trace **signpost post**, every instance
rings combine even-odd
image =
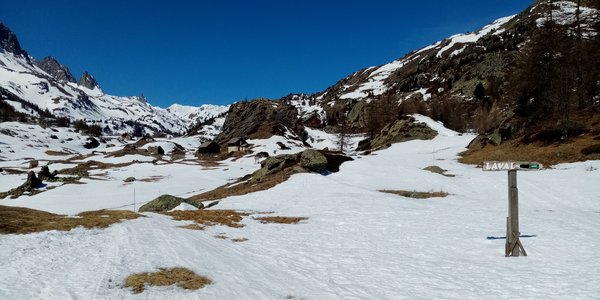
[[[505,257],[512,256],[517,257],[521,255],[528,256],[520,240],[518,205],[517,170],[525,170],[529,171],[534,170],[539,170],[543,167],[540,163],[530,162],[508,162],[486,161],[483,165],[483,171],[508,171],[508,195],[509,203],[508,207],[507,228],[505,248]]]

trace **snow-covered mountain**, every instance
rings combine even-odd
[[[492,131],[505,124],[500,121],[510,118],[514,113],[511,108],[502,107],[499,100],[506,101],[512,108],[516,97],[509,95],[514,87],[506,85],[513,81],[518,59],[527,53],[529,42],[543,33],[547,21],[551,20],[562,33],[575,39],[578,29],[585,40],[597,39],[598,24],[600,13],[597,1],[560,1],[538,0],[523,12],[498,19],[473,32],[457,34],[407,54],[391,62],[382,65],[369,67],[353,73],[324,90],[311,95],[295,94],[282,98],[297,107],[301,117],[315,113],[328,125],[336,125],[340,116],[347,116],[349,125],[357,130],[365,130],[369,111],[381,103],[396,103],[402,112],[426,114],[456,130],[476,130],[480,132]],[[477,86],[483,94],[480,98],[474,97]],[[517,130],[522,127],[514,126]]]
[[[576,21],[577,4],[572,1],[538,1],[533,6],[519,14],[498,19],[480,29],[470,33],[457,34],[412,52],[387,64],[365,68],[350,75],[324,91],[313,95],[317,100],[327,102],[341,100],[370,100],[378,98],[387,92],[393,94],[400,95],[399,99],[407,99],[416,96],[426,101],[437,94],[448,92],[470,97],[476,82],[487,79],[486,76],[497,76],[507,64],[504,56],[510,56],[522,46],[536,29],[541,27],[548,18],[560,25],[570,25]],[[579,17],[582,23],[583,35],[588,37],[597,35],[591,25],[597,22],[598,10],[581,4]],[[464,65],[475,67],[475,70],[466,70],[459,72]],[[496,60],[492,59],[489,54],[496,56]],[[487,67],[478,68],[482,65],[487,65]]]
[[[84,119],[88,122],[101,125],[108,132],[116,133],[132,131],[137,126],[144,128],[144,132],[149,133],[159,132],[168,133],[184,133],[198,123],[214,117],[221,116],[228,110],[227,106],[208,105],[199,107],[187,107],[175,105],[166,110],[149,104],[143,96],[131,96],[127,97],[108,95],[100,87],[91,74],[85,72],[77,84],[67,67],[50,57],[38,62],[25,51],[20,45],[15,34],[4,25],[0,24],[0,89],[4,101],[14,107],[17,111],[36,116],[46,110],[58,117],[66,117],[72,120]]]

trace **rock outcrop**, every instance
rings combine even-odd
[[[339,171],[339,165],[346,161],[352,160],[353,159],[342,154],[336,154],[324,151],[320,151],[312,149],[307,149],[302,152],[295,154],[284,154],[270,157],[261,162],[261,168],[253,174],[250,179],[251,182],[260,182],[264,180],[269,176],[281,172],[285,172],[288,174],[313,172],[320,173],[336,172]]]
[[[99,88],[99,86],[96,80],[86,71],[83,74],[79,80],[78,83],[79,86],[81,86],[85,87],[89,89]]]
[[[60,64],[54,57],[48,56],[40,61],[34,62],[38,67],[59,81],[64,83],[69,82],[75,83],[75,77],[71,73],[67,66]]]
[[[239,102],[232,105],[226,118],[223,127],[223,131],[218,135],[216,139],[219,144],[223,144],[233,138],[243,137],[244,138],[259,138],[263,139],[268,138],[274,135],[284,135],[288,129],[300,137],[304,134],[304,128],[301,121],[298,117],[298,111],[295,107],[284,102],[264,99],[259,99],[246,102]]]
[[[398,143],[416,139],[428,140],[432,139],[437,135],[437,131],[432,129],[424,123],[417,122],[413,117],[405,117],[387,126],[376,136],[371,140],[367,140],[360,143],[358,150],[375,150],[389,147],[392,143]]]
[[[21,56],[29,60],[29,56],[27,52],[23,49],[22,49],[20,44],[15,34],[7,27],[2,23],[0,23],[0,48],[5,50],[5,51],[13,54],[17,56]]]
[[[182,203],[186,203],[191,205],[199,209],[203,209],[204,205],[200,202],[190,200],[170,195],[162,195],[157,198],[147,203],[140,207],[139,212],[165,212],[173,209],[178,206]]]

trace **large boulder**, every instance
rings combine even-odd
[[[319,172],[325,171],[328,161],[324,155],[318,151],[313,149],[307,149],[301,153],[299,166],[312,171]]]
[[[200,209],[204,208],[203,204],[200,202],[193,201],[186,199],[170,195],[161,195],[161,196],[147,203],[140,207],[139,212],[163,212],[171,210],[178,206],[182,203],[186,203],[194,206]]]

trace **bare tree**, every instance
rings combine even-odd
[[[336,142],[338,150],[341,152],[345,152],[347,150],[348,146],[348,141],[349,139],[348,134],[349,128],[348,124],[347,113],[343,112],[342,111],[340,115],[338,118],[338,133]]]

